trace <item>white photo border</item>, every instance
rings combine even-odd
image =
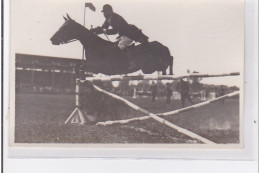
[[[10,39],[10,1],[5,1],[4,7],[5,18],[4,29],[5,33],[4,46],[4,101],[3,105],[4,107],[4,143],[5,147],[4,147],[8,157],[21,158],[27,157],[40,158],[50,157],[53,158],[150,158],[155,159],[164,158],[187,159],[220,159],[243,160],[253,160],[257,158],[258,124],[258,47],[258,0],[245,0],[245,56],[244,105],[244,149],[192,149],[182,148],[184,149],[169,148],[165,149],[159,148],[154,149],[152,148],[62,148],[40,147],[34,147],[30,148],[26,147],[9,147],[9,114],[8,115],[9,107],[9,97],[7,93],[9,93],[9,75]]]

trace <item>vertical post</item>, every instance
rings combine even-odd
[[[70,78],[71,76],[70,81],[70,87],[73,87],[74,79],[73,81],[74,77],[74,74],[75,68],[72,68],[71,74]]]
[[[85,71],[84,71],[84,66],[82,65],[79,67],[79,77],[81,80],[84,80],[85,79]],[[83,60],[82,60],[83,61]],[[83,62],[82,63],[83,63]]]
[[[52,74],[52,86],[54,89],[54,83],[55,79],[54,81],[55,75],[55,70],[53,69],[51,70]]]
[[[34,75],[35,67],[31,68],[31,85],[34,86]]]
[[[134,98],[136,98],[136,88],[134,86],[133,97]]]
[[[75,104],[76,108],[74,110],[65,122],[65,124],[70,123],[68,122],[73,123],[81,124],[82,125],[86,123],[85,117],[84,116],[81,110],[80,109],[80,96],[79,98],[80,90],[80,85],[81,83],[79,78],[76,79],[75,97],[75,102],[76,100]]]
[[[84,20],[83,25],[85,28],[85,18],[86,8],[84,4]],[[84,60],[84,45],[83,47],[82,56],[82,60]]]
[[[32,69],[31,67],[31,86],[34,93],[36,90],[36,88],[34,86],[34,82],[35,84],[34,79],[34,73],[35,69],[34,64]]]
[[[75,102],[76,108],[79,108],[80,106],[80,101],[79,96],[80,92],[79,94],[80,90],[80,80],[78,77],[76,80],[76,91],[75,96],[76,104]]]

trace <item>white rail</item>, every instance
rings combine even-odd
[[[188,111],[200,107],[207,105],[220,100],[238,95],[239,95],[239,91],[237,91],[232,93],[231,93],[214,99],[203,102],[190,106],[176,110],[168,112],[163,113],[159,113],[156,115],[161,116],[170,116],[178,114],[182,112]],[[141,116],[143,117],[131,118],[132,119],[119,120],[111,121],[99,122],[95,125],[104,125],[102,126],[117,124],[126,124],[135,121],[139,121],[146,120],[152,118],[149,116]]]
[[[138,111],[148,115],[155,120],[172,128],[178,131],[179,132],[184,134],[192,138],[198,139],[199,140],[207,144],[215,144],[215,143],[207,139],[192,132],[178,126],[158,116],[157,115],[150,112],[140,107],[125,99],[119,96],[106,91],[102,89],[95,85],[93,85],[95,89],[101,92],[114,98],[123,102],[129,106],[130,107]]]
[[[219,100],[234,96],[239,94],[239,91],[222,96],[211,100],[207,101],[194,105],[184,108],[164,113],[154,114],[140,107],[121,97],[112,93],[106,91],[93,84],[94,88],[99,91],[108,95],[123,102],[132,108],[149,116],[146,116],[123,120],[112,121],[100,122],[95,125],[102,125],[107,126],[105,125],[120,124],[125,124],[133,121],[137,121],[146,120],[152,118],[157,121],[170,127],[188,136],[199,140],[207,144],[215,144],[215,143],[192,132],[178,126],[158,116],[166,116],[175,115],[181,112],[187,111],[206,105]],[[161,76],[141,75],[136,76],[124,75],[116,75],[101,77],[88,77],[84,80],[77,80],[76,87],[76,108],[77,110],[80,104],[79,93],[80,88],[79,87],[80,83],[88,82],[103,81],[111,81],[134,80],[176,80],[184,78],[201,77],[205,78],[209,77],[213,77],[236,76],[241,74],[238,72],[232,72],[234,73],[212,74],[204,74],[194,73],[187,75],[180,76],[166,75]],[[71,115],[69,119],[73,116]]]
[[[238,72],[232,72],[232,73],[214,74],[204,74],[194,73],[187,75],[178,76],[172,75],[164,75],[160,76],[142,75],[133,76],[127,75],[115,75],[100,77],[86,77],[86,79],[81,81],[82,82],[87,81],[91,82],[100,81],[114,81],[131,80],[177,80],[182,78],[197,77],[204,77],[202,78],[211,77],[216,77],[233,76],[237,76],[241,74]]]

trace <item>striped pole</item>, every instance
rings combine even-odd
[[[189,111],[193,109],[207,105],[220,100],[231,97],[238,95],[239,95],[239,91],[237,91],[217,98],[207,101],[203,102],[190,106],[180,109],[168,112],[163,113],[159,113],[156,115],[161,116],[170,116],[178,114],[182,112]],[[126,124],[134,121],[138,121],[147,120],[151,118],[150,116],[144,116],[140,117],[134,118],[122,120],[110,121],[103,122],[99,122],[95,125],[104,125],[102,126],[117,124]]]
[[[79,97],[80,91],[80,79],[76,79],[76,86],[75,93],[76,91],[75,95],[76,94],[75,98],[76,102],[76,107],[79,107],[80,105]]]
[[[81,83],[79,78],[77,79],[76,79],[75,96],[75,104],[76,108],[74,110],[70,115],[65,122],[65,124],[67,124],[71,122],[72,123],[77,123],[82,124],[82,125],[86,123],[85,117],[84,116],[81,110],[80,109],[80,95],[79,97],[80,91],[80,85]]]
[[[178,131],[179,132],[184,134],[192,138],[198,139],[206,144],[215,144],[215,143],[194,133],[178,126],[177,126],[170,122],[162,118],[157,116],[157,115],[150,112],[140,107],[125,99],[119,96],[106,91],[102,89],[95,85],[93,85],[94,88],[100,92],[101,92],[114,98],[123,102],[129,106],[137,111],[141,112],[148,115],[155,120],[172,128]]]

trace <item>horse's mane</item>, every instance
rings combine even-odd
[[[82,32],[83,30],[87,36],[92,40],[96,40],[95,41],[99,43],[97,44],[109,44],[113,45],[113,42],[106,40],[100,37],[92,32],[88,29],[82,25],[73,20],[73,21],[81,30],[82,28]]]

